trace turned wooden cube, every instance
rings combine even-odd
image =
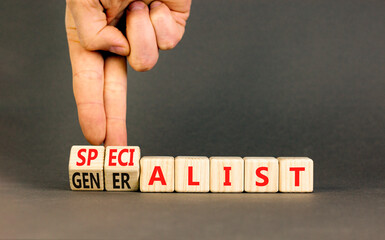
[[[108,191],[137,191],[139,188],[139,172],[140,168],[139,164],[140,156],[140,148],[136,146],[108,146],[106,150],[104,167],[105,181],[105,189]]]
[[[179,156],[175,158],[175,192],[208,192],[210,187],[209,182],[209,178],[210,168],[209,161],[208,157],[188,156]]]
[[[280,174],[279,179],[279,192],[313,192],[313,162],[310,158],[304,157],[278,157],[279,165],[279,169],[280,167],[279,174]]]
[[[143,192],[174,192],[174,157],[167,157],[163,156],[159,157],[153,156],[146,156],[141,158],[140,163],[141,167],[140,176],[140,190]]]
[[[278,160],[273,157],[244,157],[245,165],[245,192],[278,192],[278,175],[279,177],[278,170]]]
[[[210,157],[210,192],[243,192],[244,188],[244,160],[240,157]]]
[[[104,190],[104,177],[103,173],[104,151],[105,148],[102,146],[73,146],[70,153],[69,168],[69,174],[70,186],[72,190]]]

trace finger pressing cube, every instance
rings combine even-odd
[[[139,187],[139,172],[140,168],[139,164],[140,156],[140,148],[136,146],[108,146],[106,149],[106,154],[104,166],[105,180],[105,187],[107,191],[137,191]]]

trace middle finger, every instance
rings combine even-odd
[[[129,5],[129,8],[127,12],[126,23],[126,30],[127,38],[129,42],[131,48],[131,52],[129,56],[128,55],[128,60],[132,68],[137,71],[146,71],[151,69],[156,63],[159,55],[158,50],[155,33],[149,15],[149,11],[148,7],[144,2],[140,1],[135,1]]]

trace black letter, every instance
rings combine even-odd
[[[73,186],[76,188],[81,188],[81,180],[77,180],[77,182],[75,178],[77,176],[80,176],[80,173],[79,172],[75,172],[72,177]]]
[[[89,180],[84,177],[89,175],[87,174],[89,173],[83,173],[83,188],[89,188],[89,185],[86,185],[86,184],[88,181]]]
[[[128,189],[132,189],[131,188],[128,182],[130,177],[128,173],[121,173],[121,184],[124,189],[124,183],[125,183]]]
[[[92,173],[90,173],[91,179],[91,188],[93,188],[93,182],[95,182],[95,186],[96,185],[98,189],[100,188],[99,173],[96,173],[97,176],[96,179]]]
[[[119,176],[119,173],[112,173],[113,177],[113,188],[116,189],[120,189],[120,185],[119,187],[117,184],[119,181],[119,179],[115,178]]]

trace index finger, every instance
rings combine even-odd
[[[100,53],[88,51],[81,46],[73,19],[71,14],[67,7],[66,12],[66,29],[73,75],[73,89],[78,111],[79,122],[85,137],[91,144],[99,145],[104,142],[106,131],[106,120],[104,108],[103,92],[104,76],[104,60]]]

